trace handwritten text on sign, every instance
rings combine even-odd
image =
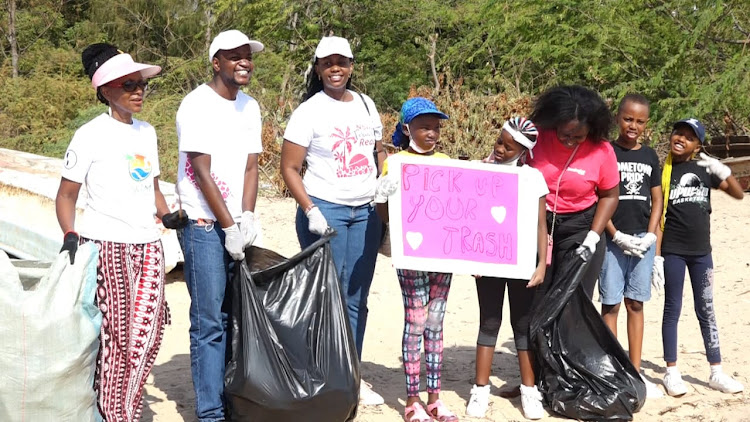
[[[404,255],[423,257],[458,257],[479,262],[515,264],[516,260],[518,174],[496,173],[436,165],[432,166],[404,164],[401,171],[402,224],[404,240],[408,246],[404,248]]]
[[[393,263],[396,268],[498,276],[513,278],[528,278],[534,270],[536,258],[536,233],[539,198],[527,198],[523,191],[524,181],[517,168],[462,161],[397,155],[389,158],[389,173],[400,177],[399,191],[389,199],[389,207]]]

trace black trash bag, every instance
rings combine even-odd
[[[357,410],[360,378],[359,362],[329,244],[330,236],[325,236],[289,260],[267,249],[252,247],[245,249],[246,256],[232,282],[230,324],[230,355],[225,374],[225,391],[232,421],[271,422],[277,421],[340,422],[353,420]]]
[[[542,296],[537,299],[530,323],[531,348],[535,355],[538,385],[550,409],[557,414],[580,420],[632,420],[634,412],[640,410],[646,400],[646,388],[638,372],[585,293],[581,285],[588,263],[579,258],[572,249],[556,260],[551,282]]]

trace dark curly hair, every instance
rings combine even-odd
[[[560,126],[574,120],[584,123],[589,127],[588,138],[597,141],[606,141],[613,121],[611,112],[602,98],[593,90],[576,85],[554,87],[544,92],[537,97],[533,105],[533,110],[529,117],[537,127],[544,129],[556,129]]]

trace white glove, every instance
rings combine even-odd
[[[623,250],[626,255],[636,256],[643,259],[643,252],[646,250],[641,246],[640,239],[634,236],[623,233],[618,230],[613,237],[613,242]]]
[[[655,256],[654,259],[653,269],[652,276],[652,285],[657,292],[661,291],[664,287],[665,280],[664,277],[664,258],[661,256]]]
[[[320,236],[324,235],[328,229],[328,224],[326,220],[321,211],[317,207],[313,207],[308,211],[306,215],[309,221],[308,228],[311,233],[316,234]]]
[[[236,223],[231,226],[223,229],[225,236],[225,240],[224,245],[226,250],[235,261],[244,259],[244,242],[243,235]]]
[[[399,183],[395,178],[390,177],[386,175],[379,178],[377,184],[375,191],[375,195],[374,200],[375,203],[384,203],[388,201],[388,197],[395,193],[397,191]]]
[[[240,228],[242,232],[244,244],[245,248],[251,245],[255,240],[257,236],[257,232],[255,228],[254,215],[253,211],[244,211],[241,216]]]
[[[717,159],[709,156],[702,152],[699,154],[701,159],[697,163],[698,165],[706,168],[708,173],[716,176],[723,181],[728,178],[731,174],[731,169]]]
[[[576,253],[583,258],[584,261],[589,259],[591,255],[593,255],[596,250],[596,246],[600,239],[600,235],[591,229],[587,234],[582,244],[576,249]]]
[[[642,237],[643,238],[638,239],[641,247],[644,251],[644,252],[647,250],[656,242],[657,238],[656,234],[649,232]]]

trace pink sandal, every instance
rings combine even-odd
[[[432,418],[439,422],[452,422],[459,421],[459,418],[445,407],[441,400],[438,400],[431,404],[428,404],[427,409],[428,412]]]
[[[431,417],[426,412],[421,403],[417,401],[413,403],[409,406],[406,406],[404,412],[404,422],[431,422]],[[408,415],[411,414],[411,416]]]

